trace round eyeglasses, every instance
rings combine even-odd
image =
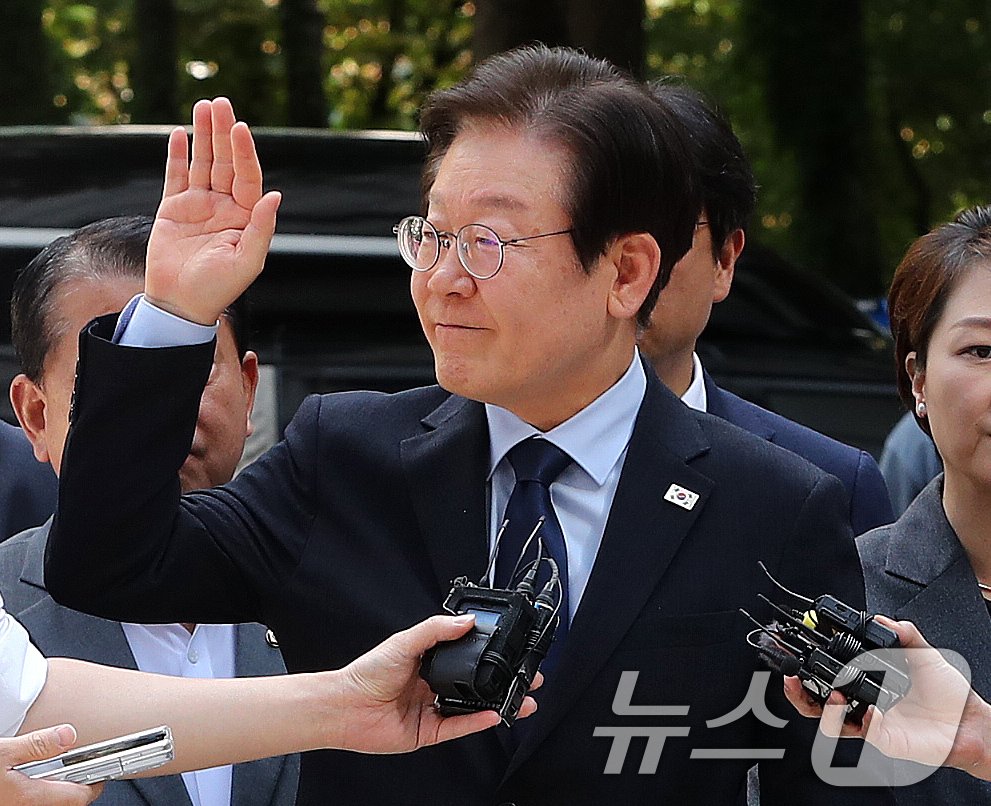
[[[403,259],[414,271],[425,272],[433,268],[439,261],[442,249],[449,248],[453,238],[460,263],[469,275],[480,280],[491,278],[497,274],[503,265],[506,247],[530,240],[571,233],[571,228],[563,230],[507,240],[501,239],[497,233],[488,226],[480,224],[469,224],[462,227],[455,233],[439,231],[427,220],[420,216],[408,216],[393,227]]]

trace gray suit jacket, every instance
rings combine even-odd
[[[0,546],[0,585],[6,610],[18,618],[44,655],[69,657],[130,669],[137,667],[120,623],[84,614],[59,605],[48,594],[43,583],[43,560],[50,522],[23,532]],[[299,764],[298,756],[292,755],[237,765],[233,767],[231,806],[290,806],[295,802]],[[101,806],[192,806],[180,775],[108,783],[103,794],[95,803]],[[285,669],[280,653],[266,642],[264,626],[257,624],[244,624],[235,626],[235,672],[237,676],[284,674]]]
[[[968,558],[947,519],[942,504],[942,479],[942,474],[928,484],[896,523],[867,532],[857,540],[865,577],[868,611],[914,622],[933,646],[959,652],[970,663],[973,688],[985,699],[991,698],[991,621]],[[898,804],[964,804],[991,803],[991,783],[980,781],[957,770],[943,769],[919,784],[894,789]]]

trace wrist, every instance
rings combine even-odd
[[[971,692],[964,710],[951,751],[946,764],[966,772],[984,780],[991,780],[991,709],[991,705],[975,694]]]
[[[349,709],[348,699],[346,695],[346,676],[343,671],[335,670],[307,675],[308,709],[313,718],[310,723],[314,729],[312,739],[314,749],[347,749],[347,728]]]
[[[193,324],[208,327],[216,325],[220,314],[212,315],[212,313],[180,305],[156,296],[146,290],[144,294],[145,300],[155,307],[173,316]]]

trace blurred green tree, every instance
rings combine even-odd
[[[936,7],[924,0],[865,0],[861,4],[793,4],[793,8],[751,0],[647,0],[647,76],[678,74],[705,91],[730,118],[753,163],[761,188],[752,235],[800,264],[817,268],[852,293],[878,293],[884,288],[909,241],[968,205],[991,202],[991,7],[983,0],[947,0]],[[862,7],[862,20],[836,34],[835,41],[826,39],[823,14],[847,12],[855,5]],[[816,183],[831,183],[822,163],[854,150],[823,195],[812,191]],[[876,236],[849,221],[848,213],[857,208]],[[791,101],[782,100],[782,86],[791,84]],[[863,55],[851,57],[846,48],[861,49]],[[794,132],[797,120],[810,132]],[[846,197],[850,211],[839,211]],[[811,153],[819,147],[830,153]]]

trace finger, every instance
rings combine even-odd
[[[529,688],[529,691],[534,691],[538,689],[543,685],[544,681],[544,677],[541,672],[537,672],[535,677]]]
[[[916,627],[911,621],[897,621],[881,615],[873,617],[881,624],[895,631],[899,638],[899,642],[903,648],[932,648]]]
[[[823,734],[832,737],[838,737],[842,735],[844,727],[844,721],[847,713],[845,702],[834,690],[830,695],[823,709],[820,721],[820,728]]]
[[[524,700],[519,712],[518,718],[526,718],[535,713],[538,707],[538,703],[534,698],[527,696]]]
[[[263,268],[275,230],[278,207],[281,202],[281,193],[271,192],[262,197],[253,207],[249,223],[242,233],[238,242],[236,256],[246,275],[249,271],[252,277],[257,276]]]
[[[27,806],[84,806],[95,801],[103,793],[103,784],[87,785],[65,782],[38,781],[24,784],[24,793],[15,803]]]
[[[31,732],[17,737],[0,740],[0,758],[3,768],[7,769],[17,764],[47,759],[66,751],[73,746],[76,740],[76,730],[70,725],[61,725]]]
[[[262,195],[263,187],[262,170],[257,155],[254,141],[248,126],[242,122],[237,122],[230,131],[233,166],[233,179],[231,191],[236,202],[244,208],[251,208]]]
[[[192,157],[189,173],[189,187],[209,189],[210,185],[212,158],[212,122],[211,103],[207,100],[200,100],[193,106],[193,124]]]
[[[883,720],[882,712],[873,705],[870,705],[861,720],[859,732],[862,736],[867,737],[873,724],[875,726],[875,730],[879,730]]]
[[[221,98],[214,99],[211,105],[212,125],[212,145],[213,159],[210,182],[212,190],[230,194],[233,186],[234,173],[231,139],[231,131],[236,121],[235,115],[230,102],[227,98]]]
[[[404,653],[411,657],[418,657],[439,642],[453,640],[460,637],[469,631],[474,623],[474,616],[469,614],[458,616],[445,616],[439,615],[433,616],[398,634],[402,637]]]
[[[187,132],[181,127],[176,127],[171,132],[169,138],[163,193],[163,199],[184,191],[188,188],[189,176]]]
[[[809,718],[819,718],[822,713],[822,707],[810,696],[797,677],[791,676],[785,676],[783,683],[784,694],[789,701],[802,716]]]
[[[484,711],[471,714],[442,718],[435,734],[435,743],[447,741],[494,727],[499,724],[500,718],[495,711]]]

